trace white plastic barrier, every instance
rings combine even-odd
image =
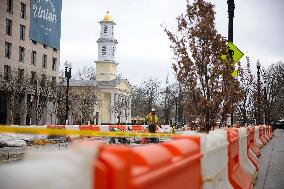
[[[107,132],[109,131],[109,125],[99,125],[99,127],[100,131]]]
[[[254,183],[256,178],[257,174],[256,168],[248,157],[247,148],[247,128],[240,128],[238,129],[239,141],[239,150],[240,166],[247,172],[250,177],[252,182]]]
[[[77,145],[69,150],[61,151],[53,151],[27,155],[26,159],[20,162],[5,164],[0,166],[0,182],[1,188],[10,189],[30,189],[34,188],[47,189],[76,189],[80,188],[93,189],[93,181],[94,175],[93,164],[94,160],[97,156],[97,148],[93,145]]]
[[[261,148],[263,147],[263,143],[262,142],[259,138],[259,126],[255,126],[254,138],[257,145],[258,146]]]
[[[158,132],[163,133],[171,133],[173,129],[172,129],[171,125],[161,125],[162,128],[159,127],[158,130]]]
[[[210,131],[209,135],[200,134],[201,138],[201,149],[203,153],[201,168],[203,180],[203,189],[221,189],[219,188],[233,189],[233,188],[229,181],[228,172],[228,150],[227,131],[223,130],[217,130],[215,131]]]

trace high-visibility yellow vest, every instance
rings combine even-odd
[[[150,113],[147,115],[148,123],[150,125],[154,125],[158,124],[158,120],[159,122],[158,117],[158,116],[154,114]]]

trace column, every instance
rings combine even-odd
[[[114,106],[115,96],[113,91],[111,94],[110,112],[110,121],[111,123],[115,123],[115,116],[114,113],[115,115],[113,108]]]

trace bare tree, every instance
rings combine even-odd
[[[8,96],[8,104],[9,110],[8,115],[8,123],[13,124],[23,124],[30,123],[29,119],[33,116],[32,124],[42,124],[44,120],[43,119],[44,111],[47,107],[47,103],[55,100],[56,98],[56,94],[53,90],[49,81],[45,74],[41,74],[42,78],[34,72],[34,75],[24,74],[23,70],[19,69],[18,72],[12,71],[4,77],[0,78],[0,91]]]
[[[148,79],[143,81],[139,86],[135,86],[133,87],[132,98],[131,103],[132,101],[132,115],[133,117],[137,116],[139,117],[143,117],[154,107],[158,108],[159,104],[160,88],[160,82],[156,79],[150,78]]]
[[[73,78],[81,80],[96,80],[96,75],[95,68],[92,66],[83,66],[82,68],[77,70],[78,71],[74,74]]]
[[[265,75],[265,82],[267,83],[266,90],[267,97],[264,97],[264,102],[266,99],[265,106],[265,111],[268,124],[272,121],[276,122],[276,121],[284,118],[284,66],[284,62],[278,62],[278,63],[271,65],[268,69]]]
[[[116,117],[118,121],[118,123],[121,123],[121,118],[124,117],[125,117],[127,121],[127,117],[128,118],[130,114],[129,109],[130,111],[130,96],[126,94],[119,93],[115,93],[115,99],[112,107],[111,107],[113,112],[114,112]]]
[[[177,18],[178,24],[177,35],[166,29],[164,30],[172,43],[171,47],[174,53],[174,58],[176,62],[173,64],[173,68],[176,73],[179,82],[184,92],[186,115],[189,122],[195,121],[198,117],[201,128],[205,129],[207,132],[216,125],[217,116],[220,115],[224,120],[227,114],[235,110],[235,104],[239,99],[239,94],[240,90],[238,81],[231,76],[232,68],[231,66],[232,62],[228,57],[227,60],[221,61],[220,56],[223,54],[227,54],[226,41],[219,33],[218,35],[215,25],[215,18],[214,5],[203,0],[195,0],[193,4],[190,4],[188,0],[186,12]]]
[[[239,104],[238,105],[238,121],[239,119],[241,125],[246,125],[249,123],[253,123],[254,117],[254,103],[253,94],[255,93],[256,89],[256,81],[251,71],[251,65],[250,60],[248,56],[246,56],[246,64],[245,68],[240,67],[239,69],[240,79],[240,86],[242,93],[242,98]]]
[[[87,124],[89,120],[91,122],[92,122],[94,117],[94,107],[102,103],[100,101],[97,94],[97,89],[95,86],[91,86],[85,85],[87,86],[78,86],[74,87],[74,86],[69,88],[69,107],[70,111],[69,113],[71,114],[75,124]],[[65,124],[66,104],[66,97],[65,90],[66,92],[66,87],[62,81],[59,86],[57,90],[57,102],[58,106],[57,109],[57,116],[61,124]]]

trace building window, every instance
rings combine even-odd
[[[43,54],[42,59],[42,66],[43,68],[47,68],[47,55]]]
[[[7,0],[7,12],[12,13],[13,13],[13,0]]]
[[[43,46],[46,50],[47,49],[47,45],[45,44],[43,44]]]
[[[20,40],[25,40],[25,26],[24,25],[20,25]]]
[[[44,74],[42,74],[41,85],[43,88],[46,84],[46,75]]]
[[[37,83],[36,76],[36,72],[32,71],[31,72],[31,84],[36,84]]]
[[[24,62],[25,50],[25,48],[20,46],[19,49],[19,62]]]
[[[31,63],[32,65],[36,65],[36,53],[37,55],[36,51],[32,51],[31,58]]]
[[[107,33],[107,25],[104,25],[104,33]]]
[[[7,65],[4,65],[4,79],[8,81],[9,79],[10,81],[11,75],[11,67]]]
[[[56,71],[57,58],[52,58],[52,70]]]
[[[37,45],[37,41],[32,40],[32,43],[35,45]]]
[[[115,46],[113,46],[112,55],[114,58],[115,54]]]
[[[56,85],[56,77],[52,77],[51,86],[52,89],[55,89]]]
[[[26,4],[25,4],[21,2],[21,8],[20,17],[24,19],[26,19]]]
[[[22,69],[18,68],[18,82],[21,83],[23,82],[24,78],[24,69]]]
[[[11,50],[12,44],[8,42],[5,42],[5,58],[6,58],[10,59],[11,57]]]
[[[12,20],[8,19],[6,19],[6,35],[7,35],[11,36],[12,34]]]
[[[102,46],[102,55],[106,55],[106,46]]]
[[[57,49],[55,48],[53,48],[53,52],[57,52]]]

